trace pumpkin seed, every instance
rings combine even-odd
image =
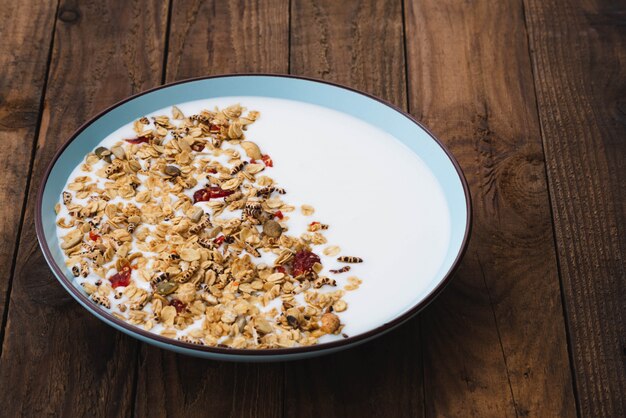
[[[94,152],[101,160],[107,161],[105,162],[111,163],[111,151],[105,147],[97,147]]]
[[[274,238],[278,238],[281,236],[282,232],[282,226],[277,222],[273,220],[268,220],[264,223],[263,228],[263,233],[269,237]]]
[[[165,166],[164,171],[165,174],[170,176],[173,177],[179,176],[181,173],[180,169],[178,167],[170,165],[166,165],[168,166]]]
[[[178,284],[170,282],[171,281],[165,281],[158,284],[156,290],[160,295],[164,296],[168,295],[172,293],[178,288]]]

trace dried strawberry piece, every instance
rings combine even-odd
[[[216,238],[215,238],[213,242],[217,245],[215,246],[220,246],[225,240],[226,239],[224,235],[221,235]]]
[[[275,272],[279,272],[285,274],[288,272],[286,270],[285,267],[281,266],[275,266],[274,268]]]
[[[209,168],[211,169],[207,170],[207,172],[213,174],[217,174],[217,169],[215,168]]]
[[[256,160],[254,159],[250,159],[250,164],[256,164]]]
[[[136,144],[147,143],[149,142],[150,138],[149,136],[139,136],[139,137],[131,139],[125,139],[125,141],[132,144]]]
[[[177,313],[181,313],[186,307],[187,305],[183,302],[177,299],[173,299],[168,303],[176,309]]]
[[[212,133],[219,133],[221,129],[219,125],[210,124],[209,128],[209,132]]]
[[[131,273],[131,269],[130,265],[127,265],[122,268],[122,270],[112,276],[108,279],[111,283],[112,288],[116,288],[122,286],[128,286],[130,283]]]
[[[266,166],[267,167],[273,167],[273,161],[269,155],[263,155],[262,158],[262,160]]]
[[[206,189],[200,189],[195,192],[194,191],[193,197],[194,203],[195,203],[203,201],[209,201],[210,199],[210,192]]]
[[[306,250],[302,250],[295,254],[292,266],[292,273],[294,277],[301,276],[311,272],[314,264],[320,262],[320,257],[314,253]]]
[[[217,186],[210,186],[203,189],[198,190],[193,194],[194,203],[204,201],[208,201],[213,198],[220,198],[228,196],[234,193],[232,190],[224,190]]]
[[[283,213],[280,210],[274,213],[274,217],[275,217],[282,220],[284,217]]]
[[[100,237],[100,235],[99,235],[92,230],[89,233],[89,238],[93,241],[97,241]]]

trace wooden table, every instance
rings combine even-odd
[[[259,0],[221,1],[147,0],[119,1],[22,0],[4,2],[0,10],[0,197],[2,204],[0,262],[1,357],[0,362],[0,416],[48,416],[338,416],[554,417],[559,416],[626,417],[626,238],[626,3],[607,0],[421,0],[409,1]],[[160,84],[190,77],[233,72],[273,72],[311,76],[343,83],[379,96],[409,111],[443,140],[460,162],[470,183],[474,207],[474,227],[470,247],[450,287],[423,313],[387,336],[348,351],[316,359],[282,364],[230,364],[187,358],[141,344],[98,321],[71,299],[51,274],[37,245],[33,223],[34,202],[43,171],[55,151],[81,123],[117,100]]]

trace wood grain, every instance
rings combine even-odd
[[[379,1],[341,2],[322,0],[320,1],[292,1],[291,70],[293,74],[317,77],[346,84],[379,96],[406,109],[405,61],[403,47],[402,6],[400,1]],[[285,401],[285,416],[309,417],[422,416],[423,411],[422,364],[418,322],[414,320],[386,336],[355,349],[310,360],[286,364]]]
[[[115,331],[90,315],[74,301],[55,279],[46,264],[38,247],[34,229],[33,213],[42,175],[54,152],[78,126],[90,116],[128,95],[158,84],[160,80],[167,3],[160,0],[138,0],[123,3],[62,1],[58,10],[54,44],[31,184],[19,247],[2,356],[0,360],[0,403],[4,411],[16,416],[129,416],[131,411],[137,342]]]
[[[3,4],[0,14],[0,166],[5,168],[0,181],[0,202],[6,202],[0,217],[0,310],[7,320],[0,359],[0,404],[6,414],[21,416],[494,416],[575,416],[575,393],[580,416],[626,416],[626,320],[624,255],[626,248],[626,148],[622,142],[626,132],[624,3],[605,0],[508,0],[504,1],[404,0],[341,2],[326,0],[138,0],[126,1],[28,0]],[[284,364],[231,364],[189,358],[140,344],[96,320],[70,298],[53,277],[38,248],[33,225],[34,202],[44,170],[58,146],[86,119],[119,99],[166,81],[229,72],[289,72],[345,83],[387,99],[412,112],[448,145],[462,165],[470,183],[475,210],[474,231],[469,251],[452,284],[423,314],[386,336],[355,349],[317,359]],[[572,376],[567,352],[565,325],[569,333]],[[168,2],[172,8],[168,33]]]
[[[575,401],[570,373],[544,164],[523,13],[520,1],[406,1],[406,42],[409,67],[409,99],[411,111],[448,145],[461,164],[469,182],[474,206],[474,229],[469,250],[450,288],[422,315],[427,416],[576,416]]]
[[[175,0],[173,4],[167,65],[167,81],[230,72],[288,72],[289,5],[285,0],[209,2]],[[143,345],[139,374],[136,408],[136,416],[182,416],[186,417],[223,416],[236,416],[273,417],[282,415],[283,364],[243,364],[223,363],[182,356]]]
[[[188,78],[226,73],[267,72],[286,73],[288,69],[288,47],[289,5],[288,0],[231,0],[225,1],[173,0],[172,16],[167,71],[167,81],[173,81]]]
[[[561,273],[581,417],[626,417],[626,145],[624,141],[626,134],[626,35],[624,23],[626,4],[622,1],[525,1],[544,146],[545,150]]]
[[[3,174],[0,178],[0,202],[13,202],[3,207],[0,218],[0,318],[4,318],[7,296],[21,221],[37,126],[40,115],[40,106],[47,73],[47,68],[57,4],[56,0],[42,2],[35,1],[11,2],[0,8],[0,59],[0,142],[2,149],[0,156],[0,165],[3,169]],[[0,344],[2,333],[2,323],[0,323]]]

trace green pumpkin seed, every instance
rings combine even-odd
[[[178,284],[168,281],[163,281],[158,284],[156,289],[157,293],[163,296],[164,296],[168,295],[172,293],[178,288]]]
[[[105,147],[97,147],[94,151],[97,157],[109,163],[111,163],[111,156],[112,154],[110,150]]]

